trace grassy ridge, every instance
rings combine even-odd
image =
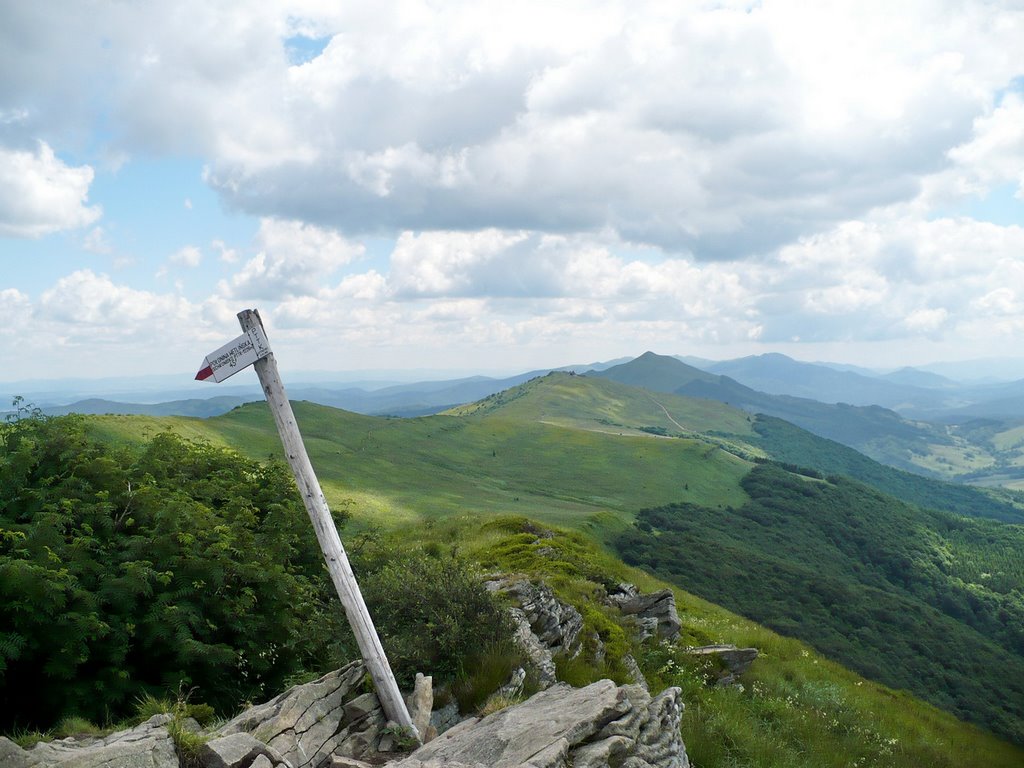
[[[646,353],[639,358],[605,370],[587,373],[659,392],[666,392],[728,403],[750,412],[765,414],[788,421],[814,434],[849,446],[887,465],[935,478],[985,480],[990,484],[1001,479],[1018,487],[1023,476],[1019,446],[1014,445],[1014,422],[953,427],[905,419],[895,412],[883,407],[824,403],[813,399],[760,392],[726,376],[718,376],[693,368],[672,357]],[[1009,430],[1004,438],[999,437],[1004,430]]]
[[[481,514],[525,514],[553,524],[616,531],[631,521],[637,508],[683,498],[714,506],[741,505],[747,497],[738,482],[752,465],[721,447],[722,438],[667,439],[646,433],[640,428],[655,426],[680,433],[662,407],[621,391],[619,410],[609,405],[609,394],[582,377],[558,374],[514,388],[471,411],[410,419],[393,419],[365,416],[307,403],[293,405],[309,454],[332,505],[352,500],[369,513],[363,519],[433,520],[472,508]],[[249,457],[281,456],[281,448],[267,406],[254,402],[209,420],[96,417],[90,421],[96,433],[114,441],[131,441],[141,426],[143,432],[168,428],[236,447]],[[662,399],[675,422],[700,428],[717,422],[716,412],[728,409],[666,396]],[[751,428],[744,415],[734,411],[728,424],[731,431]],[[600,417],[585,419],[592,402]]]

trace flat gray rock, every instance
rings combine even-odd
[[[640,686],[617,686],[612,681],[602,680],[579,690],[559,683],[526,701],[480,720],[467,720],[414,752],[407,759],[391,764],[393,768],[433,768],[461,766],[485,766],[489,768],[604,768],[623,766],[631,768],[687,768],[689,764],[679,733],[681,707],[678,688],[669,689],[654,699]]]
[[[170,715],[156,715],[137,727],[115,733],[101,739],[91,739],[84,740],[66,739],[49,742],[41,742],[28,750],[21,750],[25,755],[13,754],[4,758],[3,768],[47,768],[53,765],[68,768],[179,768],[178,755],[165,725],[170,719]],[[24,763],[24,755],[34,762]]]
[[[245,733],[268,745],[294,768],[318,768],[334,754],[361,758],[375,749],[386,722],[376,694],[360,692],[365,675],[363,662],[353,662],[309,684],[294,687],[267,703],[251,707],[223,726],[217,733],[222,736]]]
[[[259,764],[275,768],[286,765],[285,759],[271,747],[246,733],[240,732],[214,739],[203,745],[199,757],[204,768],[254,768],[259,757]]]

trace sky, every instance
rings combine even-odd
[[[282,370],[440,369],[509,372],[658,352],[720,359],[770,352],[884,368],[996,356],[1024,357],[1024,1],[664,2],[297,0],[286,2],[0,0],[0,380],[195,373],[205,355],[240,334],[236,312],[258,307]]]

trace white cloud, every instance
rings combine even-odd
[[[121,158],[179,152],[203,159],[206,179],[230,210],[262,217],[255,243],[204,242],[225,278],[201,306],[199,327],[232,319],[239,299],[275,302],[281,328],[299,338],[322,331],[361,349],[493,344],[537,350],[546,343],[596,350],[602,341],[663,340],[665,349],[756,339],[767,345],[799,337],[812,343],[998,337],[1006,342],[1023,324],[1022,232],[956,216],[965,200],[1024,185],[1024,101],[1020,87],[1024,10],[1012,4],[912,0],[906,3],[772,0],[763,3],[577,2],[324,3],[306,0],[248,8],[192,0],[90,6],[58,0],[56,5],[13,4],[0,31],[0,146],[37,148],[1,151],[0,188],[0,235],[33,236],[83,226],[84,248],[110,249],[88,195],[93,167],[66,165],[50,150],[93,146],[92,128],[102,118],[108,142],[96,156]],[[133,295],[93,274],[93,287],[121,313]],[[197,266],[201,255],[198,246],[167,259],[167,267]],[[288,49],[297,34],[323,41],[301,57]],[[377,260],[380,238],[398,238],[388,265]],[[372,265],[355,239],[364,233],[376,238]],[[14,157],[36,175],[10,169]]]
[[[223,240],[216,239],[211,242],[211,247],[218,252],[218,256],[221,261],[229,264],[236,263],[240,257],[238,251],[228,246]]]
[[[1019,40],[1024,38],[1024,10],[1001,3],[863,2],[668,3],[657,0],[558,3],[481,0],[430,5],[395,2],[341,4],[294,2],[247,8],[195,2],[119,4],[92,11],[91,25],[73,3],[54,11],[21,9],[9,19],[9,53],[0,54],[0,87],[0,100],[26,112],[24,130],[46,124],[72,137],[95,102],[110,107],[119,129],[113,142],[129,152],[181,150],[208,158],[207,180],[233,206],[260,216],[309,221],[349,233],[439,230],[531,230],[557,233],[614,231],[625,240],[663,245],[703,260],[771,253],[777,247],[916,195],[923,179],[972,158],[949,153],[990,132],[986,119],[1014,126],[1012,98],[993,112],[993,94],[1020,75]],[[293,65],[287,42],[296,34],[326,39],[322,53]],[[72,73],[53,64],[58,50],[86,64]]]
[[[196,246],[189,245],[183,247],[174,253],[169,258],[169,262],[174,265],[190,268],[198,267],[202,260],[202,251]]]
[[[967,182],[973,189],[982,191],[996,184],[1011,182],[1017,186],[1017,196],[1024,198],[1024,109],[1024,97],[1016,93],[1009,93],[992,113],[976,119],[974,126],[974,135],[970,141],[951,150],[950,155],[962,172],[970,175]]]
[[[0,289],[0,357],[22,366],[21,371],[7,371],[9,378],[43,376],[104,376],[124,374],[179,373],[184,370],[193,370],[202,357],[225,340],[226,323],[211,325],[209,314],[180,295],[140,290],[117,282],[106,275],[83,269],[65,275],[35,298],[15,289]]]
[[[101,216],[99,206],[87,206],[89,188],[93,179],[93,169],[87,165],[75,167],[69,166],[59,159],[47,143],[40,141],[34,151],[0,148],[0,236],[37,237],[62,230],[79,228],[92,223]]]
[[[95,226],[86,234],[82,241],[82,245],[83,249],[89,252],[102,255],[106,255],[111,254],[113,249],[109,242],[105,229],[101,226]]]
[[[995,333],[980,331],[986,324],[1006,317],[1024,296],[1024,268],[1018,256],[1024,249],[1024,228],[999,226],[966,218],[927,220],[881,213],[872,219],[846,223],[828,232],[805,239],[780,251],[779,264],[752,264],[748,277],[764,326],[763,341],[778,342],[798,336],[807,341],[867,340],[933,338],[972,339],[977,343],[995,343]]]
[[[284,91],[289,130],[311,155],[309,160],[261,158],[258,165],[221,153],[208,180],[235,204],[252,211],[280,210],[354,231],[380,229],[528,229],[570,231],[613,229],[626,239],[693,251],[698,258],[723,258],[770,252],[773,247],[916,195],[921,178],[948,165],[947,151],[967,141],[995,91],[1018,73],[1019,63],[1009,54],[1023,30],[1021,14],[1010,9],[951,4],[938,14],[930,3],[904,4],[896,14],[880,3],[827,3],[814,7],[778,1],[749,8],[697,8],[649,2],[623,6],[598,2],[556,11],[544,4],[450,6],[420,11],[415,22],[384,10],[372,23],[358,13],[323,20],[322,30],[338,31],[320,56],[291,70]],[[500,31],[487,14],[500,15]]]
[[[187,245],[179,249],[170,255],[165,263],[160,266],[156,273],[156,277],[160,279],[167,277],[170,273],[173,267],[181,267],[193,269],[199,266],[202,260],[202,252],[197,246]]]
[[[362,255],[364,249],[362,245],[351,242],[335,231],[296,221],[269,219],[262,220],[256,239],[259,252],[243,266],[241,270],[222,286],[221,292],[231,297],[276,300],[320,293],[325,288],[325,282],[341,267]]]
[[[28,118],[29,114],[27,110],[22,108],[15,108],[13,109],[0,109],[0,125],[9,125],[23,122]]]
[[[43,292],[37,304],[36,317],[41,320],[68,323],[68,334],[84,337],[98,333],[117,337],[150,334],[159,331],[159,323],[166,322],[177,325],[172,319],[186,317],[192,312],[189,303],[179,296],[142,291],[123,285],[115,284],[108,276],[87,270],[79,270],[58,280],[53,287]]]
[[[29,297],[17,289],[9,288],[0,290],[0,335],[19,336],[28,325],[31,314],[31,303]]]

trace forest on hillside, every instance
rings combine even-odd
[[[767,462],[754,468],[742,483],[751,500],[740,508],[714,509],[685,502],[640,511],[635,526],[619,536],[614,545],[625,561],[657,573],[688,590],[808,643],[869,677],[900,687],[1020,743],[1024,742],[1024,527],[918,509],[842,476],[808,477]]]

